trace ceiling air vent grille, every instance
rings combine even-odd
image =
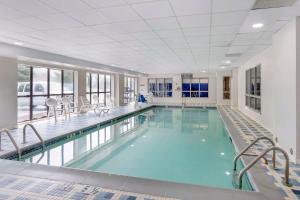
[[[278,8],[283,7],[288,7],[293,5],[297,0],[256,0],[256,1],[252,9],[254,10],[259,9]]]
[[[233,53],[231,54],[227,54],[224,56],[229,57],[239,57],[243,54],[239,53]]]
[[[193,78],[193,74],[191,73],[184,73],[182,74],[181,75],[182,79],[192,79]]]

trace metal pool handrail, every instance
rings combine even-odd
[[[2,137],[2,133],[6,133],[10,139],[10,140],[13,144],[18,153],[19,159],[21,156],[21,152],[19,147],[12,136],[10,131],[7,129],[1,129],[0,132],[0,149],[1,151]]]
[[[27,143],[26,142],[26,131],[27,129],[25,128],[29,127],[31,128],[39,139],[43,146],[44,149],[45,144],[43,139],[36,129],[32,124],[29,123],[27,124],[23,127],[23,144]]]
[[[254,145],[261,140],[265,140],[269,141],[272,145],[273,147],[276,146],[274,141],[268,137],[264,136],[263,136],[261,137],[260,137],[256,139],[250,144],[239,153],[234,159],[234,166],[233,170],[236,171],[237,169],[237,161],[242,155],[249,156],[259,156],[255,154],[247,154],[246,151],[247,151]],[[275,168],[276,162],[275,164],[276,158],[276,154],[274,149],[273,154],[272,160],[273,168]],[[267,159],[264,158],[264,156],[263,157],[264,159],[267,163]]]
[[[243,169],[240,173],[238,177],[239,189],[243,188],[242,187],[242,179],[244,174],[252,167],[262,158],[268,153],[271,151],[276,151],[276,150],[281,152],[284,156],[286,161],[285,166],[285,177],[284,184],[287,186],[291,186],[290,182],[289,181],[289,157],[286,151],[279,147],[274,146],[272,147],[271,147],[266,150],[261,154],[257,157]]]

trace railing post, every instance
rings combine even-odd
[[[241,171],[238,177],[239,189],[243,188],[242,187],[242,179],[244,174],[252,167],[263,157],[268,153],[271,151],[276,151],[276,150],[281,152],[284,156],[286,161],[285,166],[285,177],[284,184],[289,187],[291,187],[291,185],[289,181],[289,157],[285,150],[279,147],[274,146],[272,147],[271,147],[266,150],[250,163]]]

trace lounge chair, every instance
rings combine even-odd
[[[93,101],[96,102],[92,105],[94,105],[96,110],[100,110],[99,111],[101,115],[101,112],[106,113],[108,113],[110,109],[110,107],[104,105],[104,103],[100,103],[99,99],[100,98],[96,95],[93,96]]]
[[[93,110],[96,114],[96,109],[97,109],[96,105],[91,104],[89,100],[84,96],[80,96],[80,100],[81,104],[80,106],[79,113],[91,111],[89,110]]]
[[[48,98],[45,100],[45,104],[47,105],[49,109],[48,114],[48,119],[51,115],[52,114],[53,114],[55,119],[55,122],[57,122],[57,111],[63,111],[63,109],[62,108],[58,108],[59,105],[57,100],[54,98],[50,98],[52,97]]]

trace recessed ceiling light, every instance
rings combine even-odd
[[[15,42],[14,43],[14,44],[20,46],[24,45],[24,43],[22,42],[17,42],[19,41]]]
[[[206,142],[206,139],[202,139],[202,142]]]
[[[225,174],[228,176],[232,174],[228,171],[225,172]]]
[[[206,73],[206,70],[202,70],[202,73]]]
[[[231,62],[232,61],[228,60],[224,62],[227,64],[231,64]]]
[[[223,152],[221,152],[220,155],[222,155],[222,156],[226,154]]]
[[[227,68],[224,66],[219,67],[222,69],[223,69]]]
[[[259,29],[257,28],[261,28],[265,25],[262,23],[256,23],[252,25],[252,28]]]

